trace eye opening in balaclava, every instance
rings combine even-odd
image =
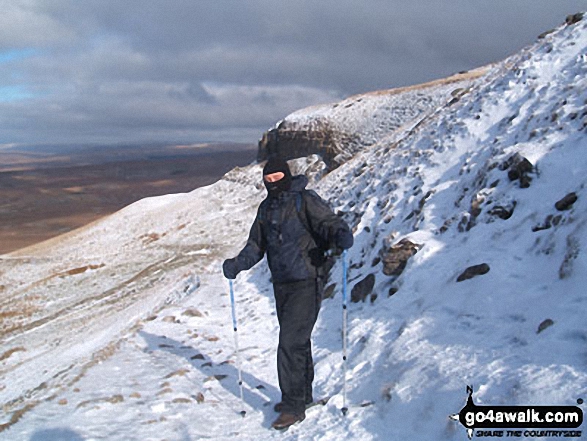
[[[278,157],[271,157],[263,168],[263,176],[272,175],[276,173],[283,173],[283,177],[280,179],[273,182],[267,182],[267,180],[263,179],[265,185],[270,196],[277,196],[284,191],[288,191],[291,187],[292,175],[289,166],[286,161]]]

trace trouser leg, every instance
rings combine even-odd
[[[282,394],[283,412],[300,413],[305,409],[306,403],[312,402],[312,383],[314,376],[314,369],[311,345],[311,333],[317,319],[321,301],[321,285],[314,280],[286,284],[278,284],[274,285],[278,319],[280,326],[279,344],[277,354],[277,364],[279,383]]]

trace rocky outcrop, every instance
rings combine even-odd
[[[532,180],[532,178],[528,175],[534,171],[534,166],[529,160],[517,153],[513,155],[500,165],[500,170],[508,170],[508,178],[512,181],[519,181],[520,188],[529,188]]]
[[[418,252],[422,245],[416,244],[407,239],[404,239],[392,246],[384,245],[380,252],[380,256],[383,263],[383,273],[388,276],[393,276],[398,277],[404,270],[409,259]]]
[[[279,126],[265,133],[259,143],[257,159],[260,163],[274,154],[288,160],[304,157],[316,154],[320,155],[329,169],[336,168],[341,160],[337,160],[337,156],[344,152],[344,146],[354,145],[357,141],[352,135],[335,130],[326,122],[317,122],[310,127],[302,128],[283,120]]]
[[[257,159],[260,163],[273,154],[288,160],[316,154],[321,156],[329,169],[334,169],[351,158],[354,154],[391,136],[402,127],[416,126],[440,106],[448,106],[455,95],[462,96],[468,92],[472,84],[487,72],[484,68],[425,84],[398,89],[384,90],[350,97],[340,102],[315,106],[292,113],[264,134],[259,142]]]

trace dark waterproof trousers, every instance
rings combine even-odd
[[[299,414],[305,410],[305,404],[313,402],[312,389],[312,382],[314,378],[314,368],[311,349],[311,334],[317,319],[322,299],[322,286],[321,279],[311,279],[298,282],[283,284],[274,284],[274,289],[278,319],[280,327],[279,342],[277,356],[278,379],[282,394],[283,412]]]

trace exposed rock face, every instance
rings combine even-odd
[[[357,140],[351,135],[333,129],[327,122],[319,121],[307,128],[300,128],[293,124],[283,120],[279,126],[265,133],[259,143],[257,159],[260,163],[274,154],[288,160],[308,156],[314,154],[319,154],[330,169],[335,168],[339,165],[335,158],[344,151],[344,146],[355,144]]]
[[[397,277],[402,273],[406,266],[408,261],[423,245],[416,244],[406,239],[404,239],[392,246],[384,246],[380,252],[380,256],[383,262],[383,273],[388,276],[393,276]]]
[[[581,21],[584,17],[584,13],[580,12],[581,13],[578,13],[570,15],[567,16],[565,21],[568,26],[570,26],[575,24]]]

